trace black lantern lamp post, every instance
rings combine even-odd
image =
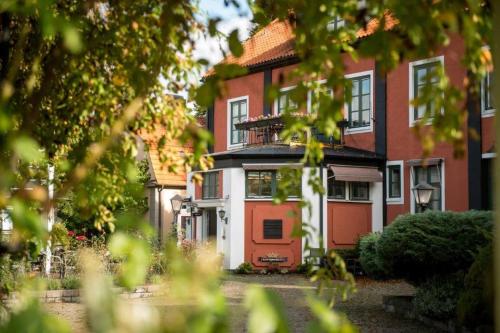
[[[425,211],[428,206],[429,203],[432,196],[432,194],[435,189],[435,188],[427,183],[423,182],[419,183],[419,184],[412,188],[413,193],[417,204],[421,207],[422,211]]]

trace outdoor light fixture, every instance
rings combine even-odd
[[[425,210],[429,203],[433,192],[435,188],[427,183],[423,182],[419,183],[419,184],[412,188],[413,193],[417,204],[423,209],[421,210]]]
[[[225,217],[225,212],[226,214],[225,210],[221,209],[218,212],[219,218],[220,216],[221,221],[224,221],[226,225],[228,223],[228,219],[229,218]]]
[[[172,209],[175,215],[176,215],[180,212],[184,198],[178,194],[175,195],[175,196],[170,199],[172,207]]]

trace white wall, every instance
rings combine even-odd
[[[328,195],[327,191],[328,173],[328,168],[324,166],[323,171],[323,188],[325,189],[325,193],[323,196],[323,203],[322,201],[323,207],[323,247],[326,251],[328,245],[327,241],[328,227]]]
[[[310,227],[306,230],[311,233],[309,239],[309,247],[318,248],[320,247],[319,235],[320,229],[320,194],[314,193],[312,187],[308,185],[308,180],[314,169],[316,172],[316,176],[319,176],[319,168],[304,167],[302,174],[302,193],[305,200],[309,201],[310,205],[310,209],[307,207],[303,208],[302,213],[302,223],[307,225]],[[305,257],[309,255],[309,251],[305,251],[305,238],[302,241],[302,261],[304,262]]]
[[[228,218],[228,224],[226,227],[226,237],[227,247],[225,247],[225,264],[226,262],[225,268],[232,269],[236,269],[240,264],[244,262],[244,250],[245,239],[244,235],[245,201],[245,171],[241,168],[230,168],[228,169],[224,169],[224,178],[223,182],[224,190],[224,196],[229,195],[228,200],[226,200],[226,215]]]
[[[383,182],[373,182],[370,186],[371,191],[370,196],[372,203],[372,232],[383,232]]]

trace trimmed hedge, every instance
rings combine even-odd
[[[382,267],[392,278],[402,278],[416,285],[420,284],[432,277],[438,275],[444,275],[460,271],[466,271],[472,263],[479,249],[489,243],[493,222],[493,212],[480,211],[456,212],[440,212],[428,211],[420,214],[409,214],[400,216],[390,225],[386,227],[377,244],[377,253]]]
[[[380,233],[371,233],[362,237],[359,243],[359,260],[362,267],[367,276],[374,279],[383,279],[387,277],[387,273],[382,265],[378,255],[377,249],[377,245],[381,235]]]
[[[490,244],[481,249],[465,277],[465,287],[460,296],[458,303],[458,318],[460,323],[470,328],[485,328],[480,331],[493,331],[493,313],[494,295],[493,256],[493,246]]]
[[[427,317],[442,320],[447,320],[456,318],[457,303],[459,298],[460,293],[463,289],[464,281],[464,272],[459,272],[454,274],[439,276],[435,276],[419,286],[414,299],[414,303],[416,312]]]

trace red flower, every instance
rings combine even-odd
[[[68,231],[68,236],[72,237],[76,234],[75,233],[74,231]]]
[[[87,239],[85,235],[78,235],[77,237],[76,235],[76,240],[81,241],[85,240]]]

